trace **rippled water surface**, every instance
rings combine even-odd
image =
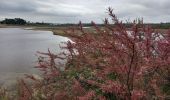
[[[5,84],[6,85],[10,84],[14,80],[19,77],[26,73],[31,73],[29,74],[36,73],[37,73],[37,69],[34,68],[35,65],[37,60],[36,52],[38,51],[47,52],[48,48],[54,52],[60,52],[61,50],[59,46],[59,45],[62,42],[68,41],[69,39],[65,37],[53,35],[52,32],[48,31],[41,31],[29,30],[25,30],[21,28],[0,28],[0,84],[1,86]]]

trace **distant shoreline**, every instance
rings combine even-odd
[[[35,26],[27,25],[29,26],[23,25],[4,25],[0,24],[0,28],[21,28],[29,30],[36,30],[45,31],[49,31],[53,32],[54,35],[66,36],[67,38],[67,36],[63,30],[67,29],[67,27],[58,27],[44,26]]]
[[[0,28],[25,28],[23,29],[29,28],[26,30],[36,30],[45,31],[49,31],[53,32],[54,35],[61,35],[59,36],[71,37],[69,36],[66,34],[65,34],[64,30],[70,29],[69,28],[69,26],[55,26],[43,25],[45,26],[37,25],[8,25],[0,24]],[[166,33],[169,29],[155,29],[157,32],[162,33]],[[94,30],[93,28],[89,28],[88,30],[88,28],[84,28],[85,31],[90,32]]]

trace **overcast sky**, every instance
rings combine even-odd
[[[59,23],[76,23],[80,20],[85,23],[91,22],[92,20],[98,23],[101,23],[104,18],[108,17],[106,9],[110,6],[110,7],[114,8],[114,11],[121,20],[131,20],[136,18],[143,17],[145,22],[170,22],[170,0],[0,0],[0,18],[1,20],[5,18],[13,18],[18,17],[23,18],[27,20],[35,22],[36,21],[42,22],[42,21],[46,22]]]

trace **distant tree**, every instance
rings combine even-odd
[[[26,21],[24,19],[18,18],[13,19],[15,20],[16,24],[18,24],[22,25],[26,24]]]
[[[27,23],[24,19],[19,18],[9,19],[6,18],[5,20],[1,21],[1,24],[11,24],[24,25]]]

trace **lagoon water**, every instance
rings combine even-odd
[[[69,40],[68,38],[60,36],[55,35],[54,36],[52,32],[48,31],[43,31],[27,30],[20,28],[0,28],[0,86],[7,86],[12,83],[15,82],[16,79],[19,78],[25,74],[31,74],[35,73],[35,74],[39,71],[33,67],[36,65],[37,58],[36,53],[37,51],[46,52],[47,52],[48,48],[52,51],[56,53],[61,52],[61,50],[59,46],[59,44],[62,45],[61,42],[65,42]]]

